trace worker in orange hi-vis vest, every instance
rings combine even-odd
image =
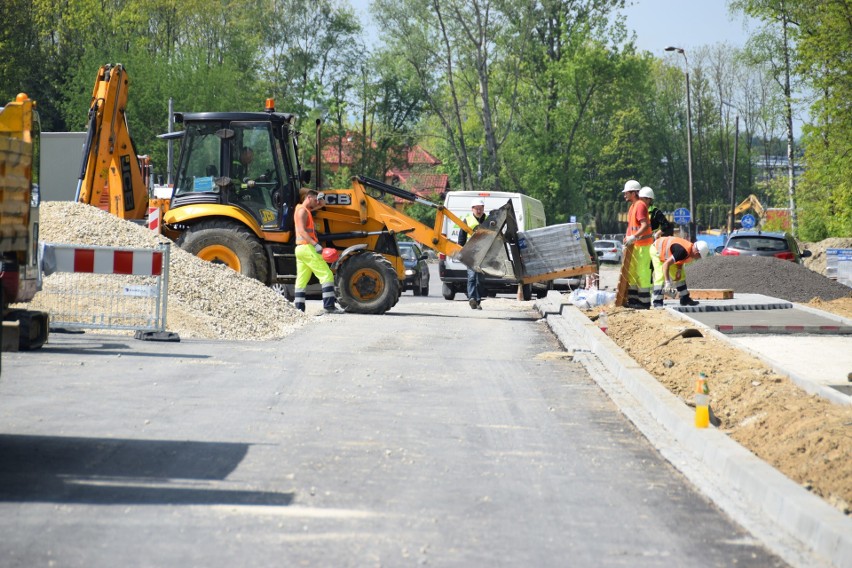
[[[694,243],[682,238],[670,236],[656,239],[651,249],[651,260],[654,270],[653,295],[653,308],[663,308],[664,289],[672,292],[678,297],[681,306],[691,306],[698,305],[698,301],[691,299],[686,282],[685,265],[698,258],[705,258],[709,252],[709,245],[703,241],[698,241]]]
[[[635,309],[651,309],[651,283],[652,277],[650,248],[653,242],[651,223],[647,204],[638,197],[641,186],[637,180],[628,180],[625,184],[622,194],[631,205],[628,214],[628,225],[623,244],[633,247],[632,258],[628,268],[627,281],[628,285],[627,294],[627,307]]]

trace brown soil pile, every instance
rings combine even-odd
[[[852,437],[849,430],[852,423],[852,407],[836,405],[804,392],[785,376],[779,375],[757,358],[715,337],[677,339],[662,347],[656,345],[687,327],[682,320],[664,311],[640,311],[617,308],[608,312],[609,336],[648,372],[687,404],[691,404],[696,377],[703,371],[708,377],[712,409],[721,421],[720,429],[768,463],[848,515],[852,501]],[[635,341],[635,337],[652,337],[653,341]],[[851,308],[852,300],[843,300]]]
[[[806,249],[812,251],[812,256],[803,259],[803,262],[806,267],[820,274],[824,274],[826,266],[826,250],[830,248],[837,248],[852,249],[852,238],[829,238],[822,241],[811,243],[800,243],[800,249]]]
[[[687,328],[684,321],[666,311],[644,311],[617,308],[608,310],[609,336],[648,372],[687,404],[692,404],[695,380],[702,371],[708,376],[713,411],[721,420],[720,429],[785,475],[809,489],[848,515],[852,497],[852,407],[833,404],[817,396],[808,395],[786,377],[778,374],[760,360],[726,341],[711,337],[677,339],[662,347],[656,345]],[[690,288],[726,288],[741,293],[756,293],[804,303],[809,306],[852,319],[852,290],[800,265],[771,258],[747,258],[715,256],[692,264],[686,269]],[[654,338],[646,341],[635,341],[636,337]],[[596,307],[588,316],[601,310]]]
[[[761,294],[794,302],[807,302],[815,298],[826,301],[852,297],[852,289],[796,263],[771,257],[737,256],[726,256],[716,255],[689,264],[686,269],[687,277],[687,284],[690,289],[732,289],[735,293],[750,293]]]

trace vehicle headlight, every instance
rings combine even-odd
[[[405,271],[405,275],[407,276],[411,276],[415,275],[415,271],[412,269],[406,269]]]

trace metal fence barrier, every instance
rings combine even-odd
[[[37,296],[38,304],[50,313],[51,330],[95,329],[100,330],[133,330],[137,339],[164,341],[180,341],[178,334],[165,331],[167,311],[169,268],[169,246],[163,243],[155,249],[144,249],[41,243],[40,253],[43,276],[42,289]]]

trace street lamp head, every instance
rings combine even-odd
[[[683,48],[676,47],[672,46],[669,46],[665,48],[665,51],[676,51],[679,53],[684,53],[684,52]]]

